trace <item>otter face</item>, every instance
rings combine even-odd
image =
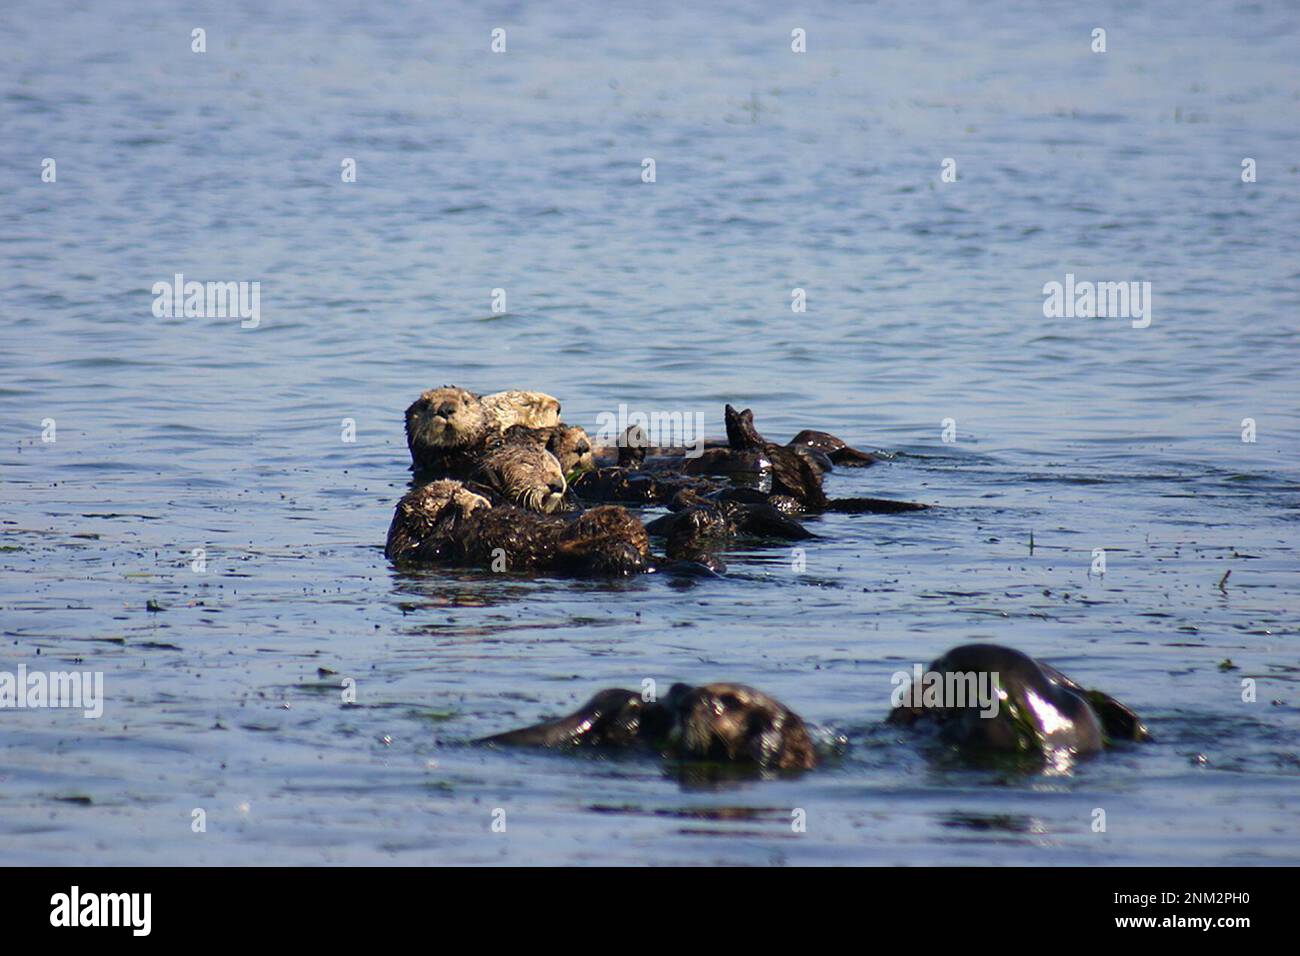
[[[557,459],[565,476],[572,476],[579,472],[595,470],[592,444],[587,434],[582,428],[576,426],[560,425],[554,429],[546,447]]]
[[[554,397],[544,393],[518,390],[509,390],[486,395],[481,399],[490,422],[495,429],[502,432],[514,425],[522,425],[529,428],[550,428],[559,424],[560,402]]]
[[[487,416],[478,395],[450,385],[424,392],[407,410],[406,419],[408,444],[414,457],[423,449],[454,449],[469,446],[480,439],[487,427]]]
[[[751,762],[760,766],[784,769],[808,769],[816,764],[815,750],[802,720],[773,698],[745,685],[718,683],[695,687],[679,684],[673,685],[665,702],[674,718],[667,742],[683,756],[700,759]]]
[[[486,456],[480,465],[479,473],[487,485],[512,502],[530,510],[543,513],[552,513],[561,507],[567,486],[559,461],[551,454],[543,449],[527,445],[505,445]]]

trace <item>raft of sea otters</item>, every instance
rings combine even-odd
[[[406,411],[406,430],[415,486],[399,503],[388,534],[386,555],[395,562],[583,575],[626,575],[664,570],[696,574],[726,570],[716,550],[739,534],[792,541],[814,537],[795,518],[828,511],[889,513],[924,510],[927,505],[876,498],[829,499],[823,491],[823,475],[836,466],[870,466],[876,459],[825,433],[805,430],[784,446],[764,439],[754,427],[752,412],[725,407],[727,443],[708,443],[695,455],[682,448],[649,447],[643,429],[631,425],[612,447],[596,447],[583,429],[559,421],[560,401],[540,392],[508,391],[481,396],[451,385],[423,393]],[[628,506],[667,506],[669,513],[644,525]],[[665,556],[652,554],[650,536],[665,540]]]
[[[925,510],[927,505],[877,498],[828,498],[822,478],[835,467],[870,467],[877,459],[824,432],[805,429],[784,445],[769,441],[757,432],[751,411],[725,406],[726,442],[706,442],[702,449],[651,447],[643,430],[630,426],[612,447],[597,447],[583,429],[560,421],[561,402],[545,393],[511,390],[482,396],[451,385],[424,392],[406,411],[406,431],[414,475],[413,488],[398,502],[384,553],[397,564],[453,566],[572,575],[626,575],[654,572],[713,574],[726,570],[717,551],[739,536],[797,540],[815,537],[795,518],[827,512],[894,513]],[[960,645],[931,663],[927,676],[940,686],[936,695],[914,681],[887,719],[894,726],[931,730],[941,742],[962,751],[1024,754],[1053,758],[1094,753],[1115,742],[1151,739],[1136,713],[1100,691],[1086,690],[1047,664],[996,644]],[[646,700],[639,691],[602,690],[574,714],[488,738],[485,743],[563,748],[640,748],[669,758],[787,771],[812,769],[832,744],[820,745],[799,716],[758,689],[721,682],[697,687],[677,683],[662,700]],[[992,697],[954,692],[979,676],[993,678]],[[669,513],[645,523],[626,506],[666,507]],[[663,556],[651,552],[651,537],[663,540]]]

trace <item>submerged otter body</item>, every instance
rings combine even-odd
[[[642,748],[674,759],[750,765],[759,768],[782,770],[809,770],[818,762],[814,744],[802,719],[774,698],[743,684],[719,683],[695,687],[676,683],[662,701],[646,701],[636,692],[618,689],[602,690],[572,715],[483,739],[482,743],[570,749],[587,748]]]
[[[572,487],[574,494],[585,501],[600,502],[616,502],[647,505],[668,505],[680,491],[691,490],[702,494],[716,490],[719,486],[705,479],[675,474],[659,474],[618,466],[611,466],[580,474],[574,478]]]
[[[907,726],[931,723],[944,741],[962,751],[1063,756],[1078,756],[1096,753],[1115,740],[1150,740],[1149,732],[1132,710],[1100,691],[1088,691],[1052,667],[1011,648],[989,644],[973,644],[956,647],[931,663],[929,673],[966,681],[969,687],[971,675],[990,681],[997,674],[996,712],[990,715],[988,707],[964,693],[958,700],[946,692],[932,700],[923,696],[920,688],[911,687],[903,697],[903,705],[893,710],[887,722]]]
[[[809,507],[821,510],[828,501],[822,489],[823,464],[807,446],[782,446],[765,440],[754,428],[752,410],[738,411],[728,404],[724,411],[726,429],[731,452],[741,456],[761,455],[770,465],[772,476],[771,488],[774,493],[790,495]]]
[[[402,564],[447,564],[504,571],[538,570],[583,575],[625,575],[655,570],[647,534],[640,520],[619,506],[600,506],[570,519],[531,511],[508,504],[493,505],[456,480],[441,480],[412,490],[398,504],[390,527],[385,553],[389,559]]]

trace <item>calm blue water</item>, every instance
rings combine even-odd
[[[1300,863],[1299,416],[1300,12],[1292,4],[926,5],[571,5],[567,13],[518,5],[110,3],[11,5],[0,13],[0,211],[0,668],[103,671],[106,713],[0,710],[0,863],[612,863],[1131,864]],[[897,456],[879,468],[830,476],[831,495],[880,494],[941,504],[923,516],[826,516],[799,574],[782,546],[733,553],[728,577],[682,586],[657,578],[610,584],[457,573],[397,574],[382,557],[383,534],[407,479],[401,412],[420,389],[449,382],[483,391],[516,386],[551,391],[578,425],[619,407],[698,413],[720,434],[724,401],[750,407],[769,438],[816,426]],[[970,639],[1010,643],[1135,706],[1159,739],[1048,777],[935,766],[907,740],[880,732],[894,673]],[[698,787],[641,758],[597,760],[479,750],[467,741],[572,708],[602,686],[637,687],[645,679],[754,683],[852,742],[845,758],[801,778]],[[261,282],[260,326],[225,318],[154,318],[152,286],[181,271],[188,279]],[[1152,320],[1044,317],[1042,287],[1066,277],[1152,283]],[[495,26],[507,29],[507,53],[488,52]],[[792,28],[807,30],[808,53],[790,52]],[[1088,49],[1096,26],[1108,29],[1105,55]],[[207,29],[207,53],[190,52],[193,28]],[[357,705],[343,705],[339,683],[356,680]],[[1090,574],[1094,548],[1106,549],[1106,575]],[[942,159],[956,159],[957,182],[940,182]],[[192,549],[207,549],[206,573],[190,570]],[[492,289],[506,290],[508,312],[492,313]],[[791,832],[792,809],[807,812],[807,833]],[[807,313],[791,312],[793,288],[806,290]],[[1258,701],[1242,702],[1242,678],[1257,681]]]

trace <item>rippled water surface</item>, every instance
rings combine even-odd
[[[1297,630],[1300,168],[1300,12],[1291,4],[1120,4],[1087,10],[1029,3],[691,6],[341,5],[101,3],[7,6],[0,14],[0,324],[0,668],[103,671],[106,713],[0,710],[0,861],[7,863],[1300,863],[1300,646]],[[450,381],[479,390],[532,387],[561,397],[566,419],[588,427],[617,406],[698,413],[719,434],[724,401],[750,407],[769,438],[816,426],[897,456],[876,468],[829,475],[831,495],[884,495],[939,504],[922,515],[824,517],[799,573],[784,545],[737,550],[718,580],[579,582],[473,573],[398,573],[381,555],[385,528],[408,479],[400,413],[421,389]],[[1012,644],[1135,706],[1158,737],[1049,776],[947,765],[881,727],[894,673],[972,639]],[[470,740],[572,708],[603,686],[639,687],[644,679],[753,683],[851,742],[845,755],[798,779],[705,781],[647,758],[594,759],[479,749]],[[154,318],[151,287],[179,272],[200,280],[261,281],[261,320]],[[1044,318],[1042,286],[1065,277],[1152,283],[1152,320]],[[507,28],[507,53],[488,52],[495,26]],[[1108,29],[1106,54],[1088,49],[1095,26]],[[790,52],[793,28],[807,29],[808,53]],[[193,28],[207,29],[207,53],[190,52]],[[807,313],[791,312],[793,288],[807,290]],[[357,183],[341,182],[342,159],[356,159]],[[506,290],[508,312],[492,313],[492,289]]]

